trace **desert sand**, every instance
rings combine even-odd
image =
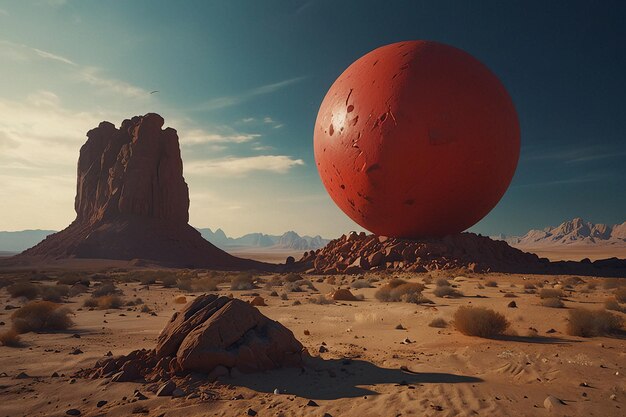
[[[604,288],[605,278],[495,274],[395,273],[366,273],[365,280],[372,281],[372,288],[350,288],[362,301],[337,301],[332,304],[316,304],[309,301],[338,287],[349,288],[356,276],[305,276],[316,287],[299,292],[285,292],[284,284],[270,287],[265,284],[278,275],[255,275],[257,289],[232,291],[226,281],[215,292],[248,301],[258,294],[264,298],[267,306],[258,307],[262,313],[288,327],[312,355],[304,368],[288,368],[253,374],[234,374],[209,382],[194,374],[196,385],[185,388],[185,398],[157,397],[155,384],[111,381],[110,377],[92,380],[73,376],[81,369],[91,367],[109,351],[114,355],[128,354],[131,350],[154,347],[157,336],[175,311],[185,305],[174,303],[174,298],[183,294],[187,303],[203,292],[166,288],[159,282],[147,285],[126,278],[116,283],[126,302],[141,297],[142,305],[103,310],[82,307],[102,276],[94,276],[88,293],[69,298],[62,303],[71,309],[74,326],[66,331],[22,334],[22,347],[0,347],[0,416],[23,416],[64,415],[73,408],[85,416],[211,416],[257,415],[262,416],[521,416],[623,416],[626,405],[626,345],[623,337],[579,337],[566,335],[567,314],[572,307],[601,308],[612,290]],[[377,289],[396,276],[415,283],[430,278],[446,278],[465,296],[458,298],[440,298],[433,295],[436,283],[427,284],[423,294],[435,303],[429,304],[378,301],[374,295]],[[490,339],[462,335],[451,322],[455,310],[462,305],[485,306],[502,313],[512,324],[506,335]],[[524,285],[531,283],[565,289],[564,308],[543,307],[539,295],[525,293]],[[27,300],[11,298],[5,289],[0,290],[0,321],[4,330],[11,325],[9,306],[22,306]],[[19,279],[25,272],[3,271],[3,281]],[[448,324],[443,328],[428,327],[434,318],[443,318]],[[40,285],[56,285],[54,269]],[[547,409],[544,403],[549,395],[562,400]],[[137,399],[135,389],[148,398]],[[144,305],[156,315],[139,310]],[[273,290],[287,298],[271,295]],[[506,307],[513,300],[517,308]]]

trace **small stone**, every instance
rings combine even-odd
[[[315,402],[316,401],[311,400],[310,399],[307,403],[307,406],[316,407],[320,406]]]
[[[548,330],[545,332],[549,334],[556,333],[556,330],[552,328]]]
[[[172,397],[183,397],[187,394],[184,391],[179,388],[176,388],[172,393]]]
[[[323,417],[334,417],[329,413],[324,413]]]
[[[409,344],[413,342],[409,339],[409,338],[405,338],[403,341],[404,344]]]
[[[76,333],[71,336],[74,338],[81,338],[80,334],[76,334]]]
[[[544,408],[551,410],[556,407],[561,406],[566,404],[563,401],[558,398],[551,395],[549,395],[544,401]]]
[[[395,329],[398,330],[405,330],[405,329],[402,324],[399,324],[395,326]]]
[[[511,301],[507,306],[510,308],[517,308],[517,305],[515,301]]]
[[[273,392],[275,395],[279,395],[280,394],[280,390],[277,388],[275,388]]]
[[[112,353],[111,351],[110,351],[109,351],[104,355],[109,357],[114,355]]]
[[[306,336],[310,335],[310,331],[308,330],[304,330],[304,335],[308,335]]]
[[[77,409],[70,409],[66,411],[66,415],[75,416],[79,416],[81,415],[81,411]]]
[[[137,390],[135,390],[134,394],[134,398],[138,400],[145,400],[149,397],[147,397],[139,391]]]
[[[324,353],[328,352],[328,349],[324,346],[320,346],[319,349],[319,353]]]
[[[74,355],[76,355],[84,353],[81,349],[77,348],[76,348],[69,353],[69,354]]]
[[[30,378],[30,376],[24,372],[20,372],[19,374],[15,376],[15,379],[23,379]]]
[[[106,400],[101,400],[97,402],[96,406],[97,408],[101,408],[102,407],[108,403]]]
[[[54,372],[51,376],[51,378],[58,378],[59,376],[60,375],[56,372]]]
[[[247,415],[252,416],[256,416],[257,414],[258,413],[254,410],[250,408],[247,411]]]
[[[614,401],[618,398],[617,397],[616,394],[611,394],[609,398]]]

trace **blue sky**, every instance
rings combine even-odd
[[[179,132],[187,180],[191,191],[191,224],[200,227],[222,228],[231,236],[252,232],[281,233],[288,230],[331,237],[359,228],[332,203],[319,180],[313,159],[312,134],[317,110],[330,84],[356,59],[379,46],[406,39],[434,39],[464,49],[485,63],[503,81],[515,103],[522,128],[522,155],[512,185],[497,207],[471,230],[485,234],[516,234],[578,216],[592,221],[611,224],[626,221],[626,105],[626,27],[626,2],[605,1],[452,2],[444,1],[180,1],[0,0],[0,231],[33,228],[61,229],[72,220],[76,162],[86,131],[106,119],[118,125],[125,117],[155,111]]]

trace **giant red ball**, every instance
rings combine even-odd
[[[412,238],[443,235],[461,232],[481,220],[499,201],[507,189],[516,169],[520,148],[520,134],[518,118],[512,101],[504,86],[488,68],[469,54],[457,48],[431,41],[408,41],[383,46],[363,56],[347,68],[332,85],[321,104],[314,129],[314,148],[316,164],[323,183],[334,202],[352,219],[364,228],[379,235]]]

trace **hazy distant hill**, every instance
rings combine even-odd
[[[202,228],[198,230],[206,240],[223,249],[236,247],[240,248],[244,247],[255,248],[282,249],[301,250],[312,250],[320,248],[326,245],[330,241],[319,236],[312,237],[308,236],[301,236],[292,231],[287,232],[282,235],[270,235],[259,233],[252,233],[236,238],[229,237],[220,229],[213,231],[208,228]]]
[[[555,227],[548,226],[542,230],[531,230],[521,237],[500,235],[491,237],[494,239],[503,240],[513,246],[520,247],[533,247],[567,245],[597,245],[626,246],[626,222],[612,226],[587,222],[580,218],[574,218]]]
[[[22,231],[13,231],[15,232],[0,231],[0,251],[13,252],[20,252],[33,246],[49,235],[56,232],[52,230],[24,230]]]

